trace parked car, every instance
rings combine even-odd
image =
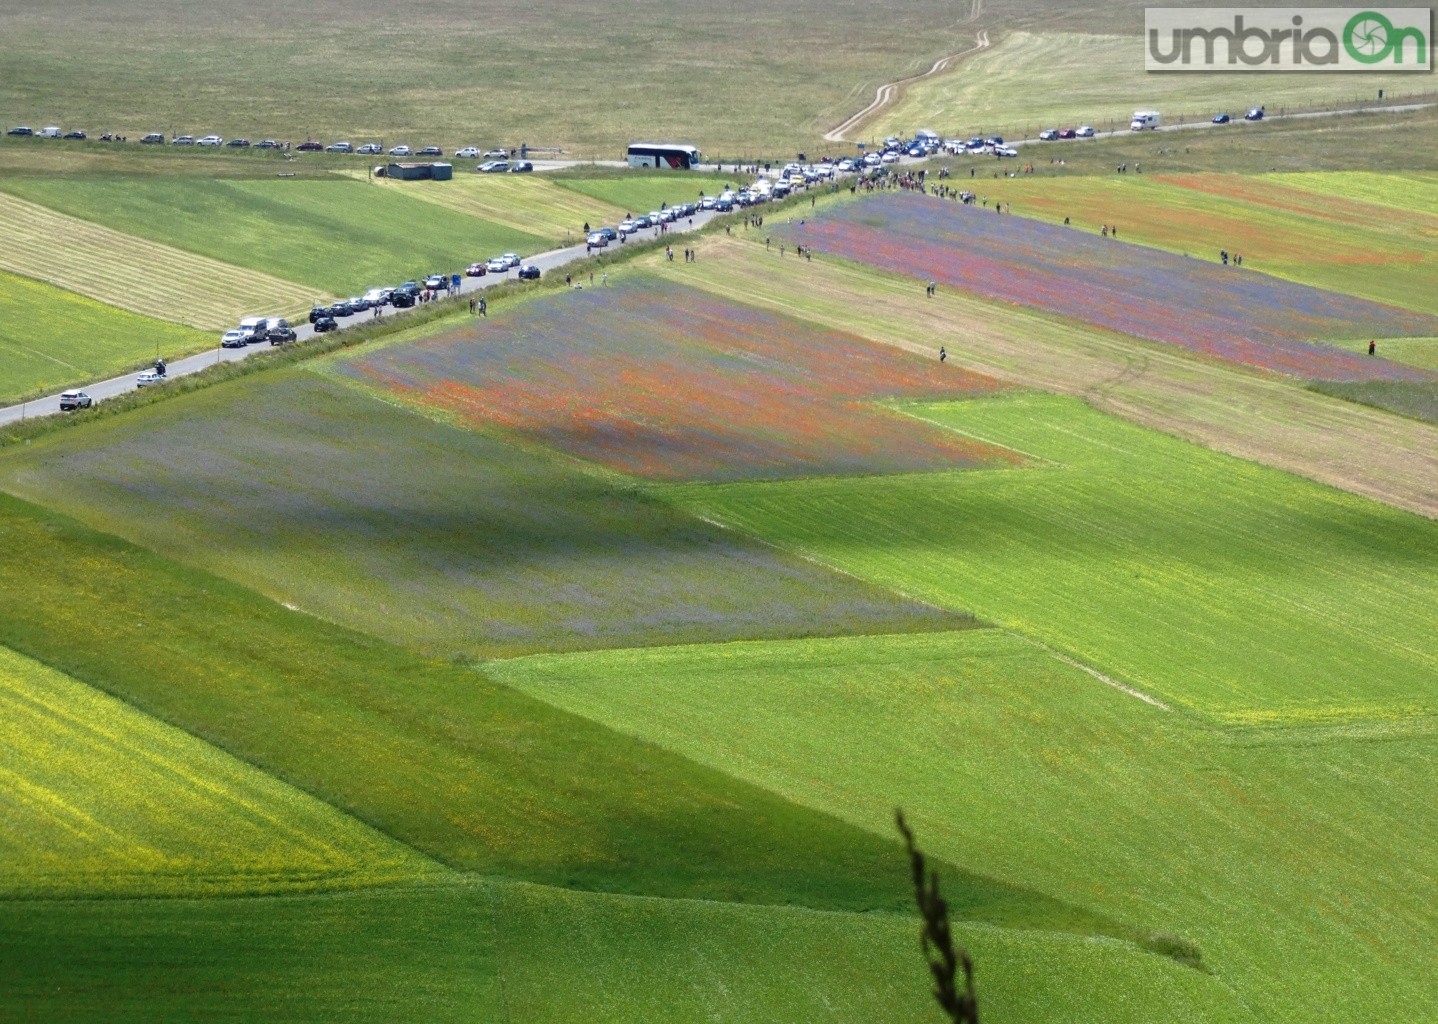
[[[325,148],[321,142],[313,140],[308,140],[295,147],[299,152],[320,152]]]
[[[284,319],[272,319],[271,323],[267,330],[266,339],[273,346],[296,341],[297,337],[296,333],[290,325]]]
[[[350,154],[354,153],[354,148],[353,144],[347,141],[339,141],[324,147],[324,152],[335,154]]]
[[[34,136],[34,131],[31,127],[25,126],[16,126],[7,131],[7,135],[14,136]]]
[[[1218,113],[1212,118],[1211,123],[1217,125],[1222,125],[1231,123],[1231,116],[1227,113]]]
[[[59,407],[61,411],[73,411],[77,409],[90,408],[93,403],[92,397],[82,391],[68,391],[61,394],[59,400]]]
[[[391,291],[388,289],[377,287],[366,291],[362,297],[368,308],[382,307],[389,302]]]
[[[190,146],[195,144],[195,138],[191,135],[181,135],[173,138],[170,145],[179,146]]]
[[[165,376],[153,370],[140,373],[136,380],[136,384],[137,388],[142,388],[164,382]]]
[[[449,276],[444,274],[432,274],[425,279],[423,283],[425,288],[432,291],[443,290],[447,288],[449,284]]]
[[[361,155],[380,155],[383,151],[381,145],[377,143],[366,143],[358,147],[355,152]]]
[[[481,173],[502,173],[509,171],[509,165],[506,161],[500,160],[489,160],[477,166],[477,171]]]
[[[1044,141],[1051,141],[1059,139],[1059,132],[1055,129],[1045,129],[1040,132],[1038,136],[1039,140]]]
[[[220,342],[222,348],[245,348],[249,342],[249,335],[244,331],[238,329],[235,329],[224,332]]]
[[[1252,122],[1259,121],[1264,118],[1264,109],[1260,107],[1249,109],[1244,116],[1244,120]]]
[[[494,273],[505,274],[510,268],[509,262],[503,257],[497,256],[486,262],[487,273]]]
[[[466,276],[473,277],[479,277],[484,276],[488,273],[488,269],[485,263],[481,262],[471,263],[466,269]]]
[[[314,331],[318,334],[327,333],[338,329],[338,322],[332,317],[326,316],[320,318],[313,323]]]
[[[609,240],[607,236],[600,232],[592,232],[586,239],[587,246],[591,248],[603,248],[607,247]]]
[[[249,148],[251,144],[250,140],[244,139],[232,139],[226,144],[227,148]]]
[[[149,133],[143,136],[139,141],[143,144],[163,144],[165,141],[165,134],[157,132],[155,133]]]
[[[224,139],[217,135],[212,134],[201,138],[195,143],[199,146],[210,147],[218,147],[224,145]]]
[[[443,157],[443,151],[440,147],[434,146],[427,146],[420,150],[417,155],[424,157]]]
[[[352,316],[356,312],[347,300],[341,299],[331,304],[329,308],[331,317],[342,318]]]
[[[410,146],[403,144],[391,147],[388,151],[388,155],[396,157],[405,157],[410,156],[414,153]]]
[[[518,271],[518,278],[522,280],[539,280],[541,276],[541,270],[536,266],[531,264],[523,266]]]
[[[456,159],[478,159],[480,156],[480,152],[477,147],[469,146],[457,150],[454,155]]]
[[[62,137],[62,130],[60,126],[46,126],[35,133],[37,138],[58,139]]]
[[[1011,158],[1020,156],[1018,150],[1012,147],[1004,145],[994,146],[994,154],[998,157],[1006,157]]]
[[[614,227],[606,226],[596,229],[598,233],[605,235],[609,241],[617,241],[619,233]]]
[[[1075,139],[1077,135],[1076,129],[1060,129],[1058,136],[1060,140],[1068,140]]]
[[[1091,138],[1095,136],[1095,130],[1092,126],[1084,125],[1078,128],[1075,133],[1078,138]]]
[[[520,267],[522,260],[518,254],[511,252],[503,254],[501,258],[505,260],[509,268],[516,268]]]
[[[64,134],[61,138],[68,140],[83,140],[87,138],[86,132],[79,130],[72,130]]]
[[[507,159],[509,155],[507,151],[503,149],[494,149],[483,154],[484,160],[502,160]]]
[[[271,139],[265,139],[256,144],[255,148],[262,149],[277,149],[282,148],[282,144],[279,141]]]
[[[521,160],[514,163],[509,169],[511,173],[527,173],[534,171],[533,163],[527,160]]]
[[[308,322],[314,324],[320,319],[331,315],[330,307],[321,305],[313,307],[308,315]]]

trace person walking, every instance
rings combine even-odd
[[[1368,352],[1369,356],[1376,356],[1376,341],[1371,339],[1369,340],[1368,347]]]
[[[601,285],[607,287],[608,281],[609,276],[607,271],[602,274]]]
[[[478,311],[479,315],[487,318],[487,298],[484,296],[480,296],[478,303]]]
[[[941,363],[946,362],[947,356],[946,350],[942,345],[941,347],[939,357]]]

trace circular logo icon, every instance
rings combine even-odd
[[[1376,11],[1365,11],[1353,16],[1346,25],[1343,32],[1343,44],[1349,55],[1355,60],[1365,64],[1375,64],[1388,57],[1394,46],[1394,26],[1388,18]]]

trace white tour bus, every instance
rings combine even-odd
[[[629,145],[627,153],[629,167],[673,169],[692,169],[698,166],[701,158],[699,150],[695,146],[680,144],[637,142]]]

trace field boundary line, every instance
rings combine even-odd
[[[987,30],[979,30],[975,36],[975,44],[967,49],[939,58],[927,71],[878,86],[874,99],[865,107],[822,136],[824,142],[839,143],[846,141],[844,135],[897,101],[909,85],[949,70],[961,59],[971,54],[989,48],[990,44]],[[982,0],[973,0],[969,14],[960,20],[959,24],[967,24],[976,21],[982,12]]]
[[[1058,660],[1091,676],[1111,687],[1167,712],[1173,712],[1174,708],[1160,699],[1122,682],[1069,655],[1057,650],[1038,640],[1013,630],[1007,630]]]

